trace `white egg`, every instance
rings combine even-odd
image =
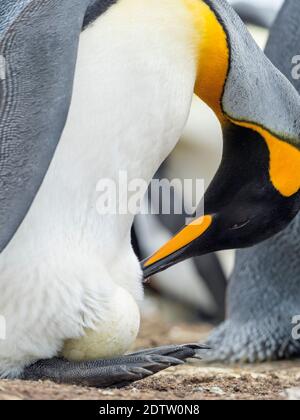
[[[118,287],[112,297],[109,308],[104,320],[96,326],[95,330],[86,330],[84,336],[77,339],[70,339],[65,342],[62,354],[66,359],[76,361],[102,359],[106,359],[116,357],[124,354],[132,348],[138,334],[140,325],[140,312],[137,304],[131,295],[125,289]]]

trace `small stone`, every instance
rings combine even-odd
[[[288,399],[289,400],[296,401],[300,401],[300,388],[296,387],[288,389],[287,388],[284,392],[284,394]]]
[[[105,396],[114,396],[115,394],[113,391],[105,390],[101,392],[103,393],[102,394]]]
[[[193,392],[201,392],[201,393],[205,392],[205,389],[202,387],[197,387],[193,389]]]
[[[226,393],[219,387],[212,387],[211,389],[210,387],[210,392],[217,395],[223,395]]]

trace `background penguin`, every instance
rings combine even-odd
[[[227,297],[227,320],[213,334],[208,342],[216,349],[211,358],[228,361],[261,361],[295,357],[300,355],[300,342],[292,337],[293,318],[300,314],[300,292],[299,285],[300,273],[299,260],[300,244],[299,240],[300,226],[300,216],[298,215],[288,228],[273,238],[253,248],[238,251],[235,269],[230,281]],[[266,54],[278,68],[290,81],[300,94],[300,78],[293,77],[293,58],[299,54],[300,31],[299,27],[300,15],[300,2],[296,0],[286,0],[284,5],[271,32],[266,49]]]
[[[253,23],[257,25],[261,25],[267,27],[271,27],[275,20],[276,16],[284,1],[285,0],[229,0],[229,2],[243,19],[245,21],[248,23]]]

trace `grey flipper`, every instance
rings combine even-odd
[[[65,124],[71,99],[74,71],[76,62],[78,42],[86,10],[91,0],[1,0],[0,9],[0,48],[1,62],[5,67],[1,72],[0,91],[0,252],[4,249],[14,234],[27,212],[40,186],[51,160]]]
[[[234,361],[247,361],[251,362],[295,357],[300,355],[300,341],[293,339],[292,334],[294,317],[300,314],[300,267],[299,263],[300,247],[300,216],[299,214],[289,227],[283,232],[271,239],[250,249],[238,252],[235,269],[231,279],[228,294],[227,321],[214,331],[208,342],[215,350],[209,357],[215,360]],[[300,0],[287,0],[276,21],[266,48],[266,53],[269,57],[287,77],[300,93],[300,81],[292,78],[292,57],[299,54],[300,36]]]

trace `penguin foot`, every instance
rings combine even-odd
[[[196,357],[196,353],[202,348],[207,347],[196,344],[188,344],[186,345],[161,347],[144,350],[114,359],[78,362],[71,362],[65,359],[57,358],[39,361],[25,369],[21,379],[28,380],[51,380],[57,383],[63,383],[100,388],[113,387],[122,387],[139,380],[143,379],[172,366],[183,364],[186,359]]]
[[[274,317],[263,321],[253,320],[244,324],[236,321],[228,320],[213,331],[207,342],[211,349],[204,357],[206,361],[233,363],[256,363],[294,358],[300,356],[300,341],[293,339],[292,332],[293,325],[285,323],[280,319]]]

